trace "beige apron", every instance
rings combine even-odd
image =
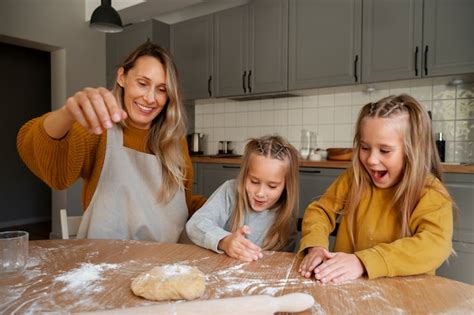
[[[123,146],[123,132],[119,125],[107,130],[107,144],[104,162],[99,181],[92,199],[84,214],[76,238],[115,239],[149,240],[176,243],[184,227],[188,214],[184,190],[179,189],[171,201],[164,205],[157,201],[158,189],[162,183],[161,164],[157,162],[157,157],[152,154],[143,153]]]

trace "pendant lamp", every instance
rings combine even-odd
[[[108,33],[113,33],[122,32],[123,28],[122,22],[119,14],[111,5],[111,0],[101,0],[101,5],[95,9],[91,16],[90,23],[90,27],[98,31]]]

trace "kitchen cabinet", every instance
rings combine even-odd
[[[170,43],[171,49],[178,72],[180,82],[184,98],[188,100],[203,98],[212,97],[213,86],[213,15],[211,14],[171,25],[170,28]]]
[[[298,217],[300,224],[304,215],[304,211],[311,202],[318,199],[329,187],[332,183],[345,169],[314,168],[309,168],[305,167],[300,169],[299,175],[300,177],[299,213]],[[331,235],[329,238],[329,249],[332,250],[335,240],[335,235]],[[301,232],[298,230],[297,241],[298,245],[301,237]]]
[[[474,284],[474,174],[460,174],[448,173],[444,175],[445,184],[456,204],[458,209],[455,209],[454,222],[453,245],[456,255],[452,255],[441,267],[436,274],[467,283]]]
[[[288,39],[288,0],[254,0],[245,5],[214,13],[214,63],[215,85],[215,96],[219,97],[228,96],[237,96],[284,91],[287,91]]]
[[[350,84],[360,83],[361,51],[361,20],[362,4],[361,0],[290,0],[289,7],[289,90]]]
[[[196,176],[197,178],[197,185],[196,194],[201,194],[208,198],[214,191],[226,181],[230,179],[234,179],[238,176],[240,169],[240,165],[230,164],[211,164],[199,163],[195,169],[197,172]]]
[[[115,82],[118,67],[131,52],[141,44],[149,40],[169,50],[169,33],[170,35],[169,25],[155,20],[150,20],[126,26],[122,32],[118,33],[110,33],[106,34],[106,60],[107,86],[110,90]]]
[[[474,71],[474,44],[471,33],[474,28],[474,2],[469,0],[402,0],[398,1],[388,0],[364,0],[363,9],[362,82],[374,82],[467,73]]]

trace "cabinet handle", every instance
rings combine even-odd
[[[416,46],[415,51],[415,60],[414,58],[415,64],[415,76],[418,76],[418,50],[419,52],[418,46]]]
[[[428,75],[428,67],[427,62],[428,48],[428,44],[426,47],[425,45],[424,61],[424,67],[425,75]]]
[[[242,79],[242,85],[244,93],[246,93],[245,79],[246,77],[246,71],[244,71]]]
[[[354,74],[355,82],[358,82],[357,67],[358,59],[358,55],[355,56],[354,65]]]
[[[240,169],[240,166],[232,165],[222,165],[223,168],[232,169]]]
[[[212,76],[213,75],[209,76],[208,81],[208,93],[211,98],[212,95],[211,84],[212,80]]]
[[[249,70],[247,84],[249,93],[251,93],[251,76],[252,72],[253,71]]]
[[[316,174],[318,174],[322,172],[319,170],[300,170],[301,173]]]

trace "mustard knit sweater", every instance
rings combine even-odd
[[[426,188],[423,193],[409,220],[409,226],[412,236],[400,238],[399,234],[400,228],[397,211],[392,207],[392,198],[396,188],[384,189],[373,187],[370,192],[364,195],[355,213],[353,230],[355,249],[350,239],[347,219],[342,215],[337,233],[334,252],[354,253],[361,261],[365,268],[370,279],[386,276],[400,276],[426,273],[434,274],[436,270],[450,254],[452,247],[453,217],[452,202],[433,188]],[[311,203],[305,211],[302,228],[302,237],[298,252],[301,256],[306,248],[318,246],[328,248],[328,236],[335,228],[337,213],[342,210],[351,185],[351,179],[347,171],[338,177],[319,200]],[[432,177],[434,187],[443,190],[442,182]]]
[[[82,201],[83,209],[87,209],[98,183],[104,161],[107,136],[106,131],[100,135],[90,134],[76,122],[64,138],[58,140],[50,137],[44,129],[43,123],[48,114],[45,114],[26,123],[20,130],[17,137],[17,148],[21,158],[31,171],[50,187],[60,190],[70,187],[79,177],[83,179]],[[187,142],[182,140],[183,153],[187,167],[185,175],[185,189],[187,205],[190,215],[206,201],[203,196],[192,196],[193,175],[192,164],[187,147]],[[124,146],[141,152],[150,153],[147,149],[146,142],[147,130],[128,127],[123,129],[124,141]]]

